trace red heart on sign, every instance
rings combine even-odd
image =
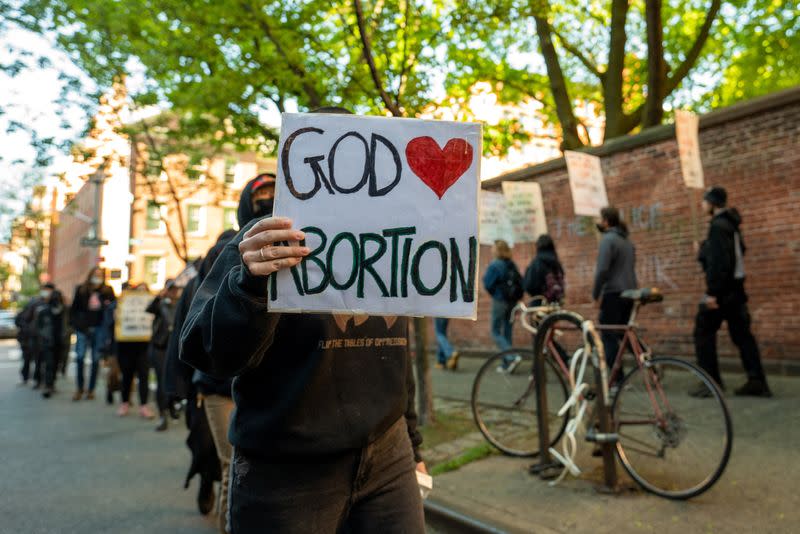
[[[471,166],[473,157],[473,148],[466,140],[459,138],[450,139],[442,150],[435,140],[428,136],[413,138],[407,145],[405,150],[408,163],[412,171],[441,198],[444,194],[463,174]]]

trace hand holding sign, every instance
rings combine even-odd
[[[290,241],[300,241],[306,238],[303,232],[293,229],[291,219],[277,217],[270,217],[259,221],[245,233],[244,238],[239,245],[239,249],[243,262],[252,275],[265,276],[281,270],[293,267],[300,263],[304,257],[310,253],[310,249],[302,246],[289,246],[283,244]]]

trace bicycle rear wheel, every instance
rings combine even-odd
[[[493,356],[486,361],[478,372],[473,384],[471,403],[474,419],[483,436],[494,446],[506,455],[518,457],[532,457],[539,453],[535,383],[533,372],[533,354],[531,350],[510,349]],[[556,414],[567,398],[567,383],[562,373],[549,356],[546,360],[546,385],[548,397],[549,429],[552,445],[560,439],[567,422],[566,416],[560,417]],[[520,356],[521,360],[512,372],[498,372],[498,367],[515,356]]]
[[[653,358],[627,375],[620,386],[612,406],[615,426],[618,434],[617,451],[623,467],[634,480],[647,491],[670,499],[687,499],[707,491],[721,476],[729,460],[732,443],[732,422],[722,394],[711,378],[704,372],[690,363],[672,358]],[[698,384],[703,384],[707,393],[706,399],[689,396],[687,392]]]

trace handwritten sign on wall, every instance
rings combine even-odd
[[[609,204],[602,171],[600,158],[586,153],[571,151],[564,151],[569,177],[570,186],[573,202],[575,215],[599,216],[601,209]]]
[[[547,229],[541,187],[538,182],[502,182],[502,188],[514,243],[524,243],[535,242],[540,235],[547,233]]]
[[[306,235],[306,244],[313,252],[298,266],[273,276],[270,285],[270,309],[287,312],[348,312],[391,315],[428,315],[444,317],[475,318],[478,252],[478,196],[481,147],[480,124],[324,114],[283,114],[282,119],[274,215],[289,217]]]
[[[498,239],[506,240],[512,247],[514,243],[514,238],[506,206],[506,200],[504,195],[499,192],[481,190],[480,195],[480,244],[491,245]]]
[[[676,110],[675,115],[675,127],[682,173],[685,185],[690,188],[704,189],[704,175],[699,147],[699,117],[690,111]]]
[[[145,342],[151,339],[153,315],[146,312],[147,307],[153,298],[148,292],[132,290],[122,292],[117,302],[115,321],[115,336],[117,341],[130,342],[138,341]]]

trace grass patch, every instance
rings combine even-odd
[[[495,450],[489,443],[484,443],[468,449],[458,456],[434,466],[430,470],[430,476],[436,476],[459,469],[463,466],[475,461],[480,460],[494,454]]]
[[[477,428],[472,418],[456,414],[448,414],[437,412],[435,422],[418,428],[423,437],[422,450],[431,449],[443,443],[454,441],[463,436],[477,431]]]

